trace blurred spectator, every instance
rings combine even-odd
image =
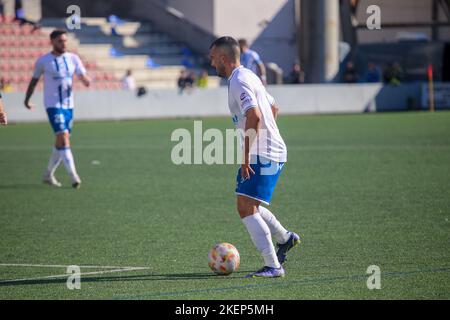
[[[11,83],[3,77],[1,77],[0,80],[0,91],[7,93],[12,92],[13,90]]]
[[[206,88],[208,85],[208,72],[205,70],[203,70],[197,80],[197,87],[200,88]]]
[[[403,70],[398,62],[393,62],[395,63],[389,63],[385,70],[384,71],[383,78],[385,83],[388,84],[396,86],[400,85],[404,78],[404,74]]]
[[[112,14],[108,16],[107,21],[109,22],[111,29],[111,35],[117,36],[119,35],[117,32],[116,27],[124,23],[118,16]]]
[[[184,90],[186,86],[186,80],[187,74],[185,70],[182,70],[178,79],[178,83],[179,93],[181,94]]]
[[[181,94],[185,91],[186,91],[190,92],[192,89],[195,82],[195,77],[194,77],[192,72],[188,73],[186,70],[182,70],[178,79],[178,82],[179,94]]]
[[[245,39],[240,39],[238,40],[241,52],[241,63],[244,67],[249,69],[259,76],[264,85],[267,85],[266,70],[264,64],[259,55],[256,51],[249,49],[249,45]]]
[[[358,75],[355,67],[353,61],[348,61],[343,75],[343,82],[346,83],[357,83],[358,81]]]
[[[0,22],[5,22],[6,20],[4,12],[4,7],[3,0],[0,0]]]
[[[138,98],[145,96],[147,93],[147,89],[144,87],[140,87],[137,89],[137,93],[136,94]]]
[[[25,24],[29,24],[33,26],[33,28],[32,32],[40,28],[40,25],[37,23],[26,19],[25,14],[22,3],[22,0],[15,0],[15,21],[19,21],[21,26]]]
[[[188,88],[193,88],[195,83],[196,83],[196,77],[194,73],[195,72],[189,72],[187,77],[186,80],[186,84]]]
[[[305,74],[301,68],[300,64],[296,62],[297,63],[294,63],[291,71],[287,79],[287,83],[294,84],[300,84],[305,83]]]
[[[381,73],[380,69],[375,63],[371,62],[369,62],[368,65],[368,69],[365,74],[364,77],[364,82],[371,83],[376,83],[381,82]]]
[[[134,78],[132,76],[132,70],[128,69],[126,72],[125,76],[121,79],[122,89],[131,91],[135,89],[136,87]]]
[[[355,26],[359,25],[358,24],[357,16],[357,12],[358,8],[359,0],[350,0],[350,8],[352,24]]]

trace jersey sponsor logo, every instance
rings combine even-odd
[[[246,93],[241,93],[240,98],[241,102],[242,101],[246,98]]]

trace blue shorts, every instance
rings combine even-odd
[[[267,205],[269,205],[272,197],[272,195],[284,164],[283,162],[275,162],[259,156],[258,155],[256,163],[250,165],[253,170],[254,170],[255,174],[249,173],[251,174],[250,179],[243,180],[241,176],[241,167],[238,171],[237,176],[236,194],[246,196],[262,202]]]
[[[55,134],[61,133],[63,132],[67,132],[71,133],[72,129],[73,121],[73,109],[51,108],[46,109],[49,121]]]

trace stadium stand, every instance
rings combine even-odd
[[[0,76],[12,85],[12,91],[25,91],[31,77],[36,59],[50,50],[49,34],[54,28],[45,28],[32,32],[33,27],[26,25],[20,26],[9,16],[4,23],[0,23]],[[115,90],[120,89],[120,83],[117,77],[111,72],[100,66],[93,60],[79,52],[79,41],[71,34],[69,34],[69,50],[79,54],[89,72],[94,80],[92,87],[86,89],[76,81],[75,87],[79,90],[91,90],[104,89]],[[43,86],[42,80],[38,85],[37,90],[42,90]]]
[[[81,22],[81,29],[69,33],[69,51],[78,53],[94,81],[91,87],[86,88],[76,81],[75,88],[79,90],[117,90],[121,89],[120,79],[128,69],[132,70],[137,87],[164,89],[173,89],[177,87],[177,80],[181,70],[188,68],[199,69],[198,58],[193,55],[187,47],[175,42],[166,34],[153,30],[151,24],[142,24],[138,22],[127,22],[111,23],[105,18],[83,18]],[[50,50],[49,35],[54,28],[66,28],[65,20],[48,18],[41,21],[42,29],[32,32],[32,26],[20,26],[8,16],[5,22],[0,23],[0,76],[12,85],[12,91],[25,91],[31,76],[36,59]],[[218,77],[210,77],[208,87],[216,87],[220,84]],[[36,90],[42,90],[43,83],[41,81]]]

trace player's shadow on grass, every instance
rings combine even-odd
[[[96,277],[88,276],[85,277],[81,276],[81,283],[109,282],[136,281],[161,281],[186,280],[227,279],[225,278],[234,279],[240,279],[244,277],[244,274],[247,274],[251,271],[236,271],[230,276],[222,276],[211,273],[187,273],[165,274],[144,274],[132,275],[100,276]],[[2,282],[6,280],[0,280],[0,287],[5,286],[33,285],[52,284],[59,284],[66,283],[68,278],[56,278],[54,279],[39,279],[18,281]],[[69,277],[68,273],[67,277]]]
[[[69,185],[62,185],[64,186],[58,188],[47,185],[43,183],[37,183],[33,184],[29,183],[31,184],[5,184],[7,185],[0,184],[0,190],[44,190],[42,191],[51,190],[69,190],[73,189],[73,187]]]
[[[40,189],[44,189],[46,186],[42,184],[36,184],[38,183],[33,184],[29,183],[31,184],[0,184],[0,190],[27,190],[34,189],[32,190]],[[47,188],[50,188],[48,185]]]

